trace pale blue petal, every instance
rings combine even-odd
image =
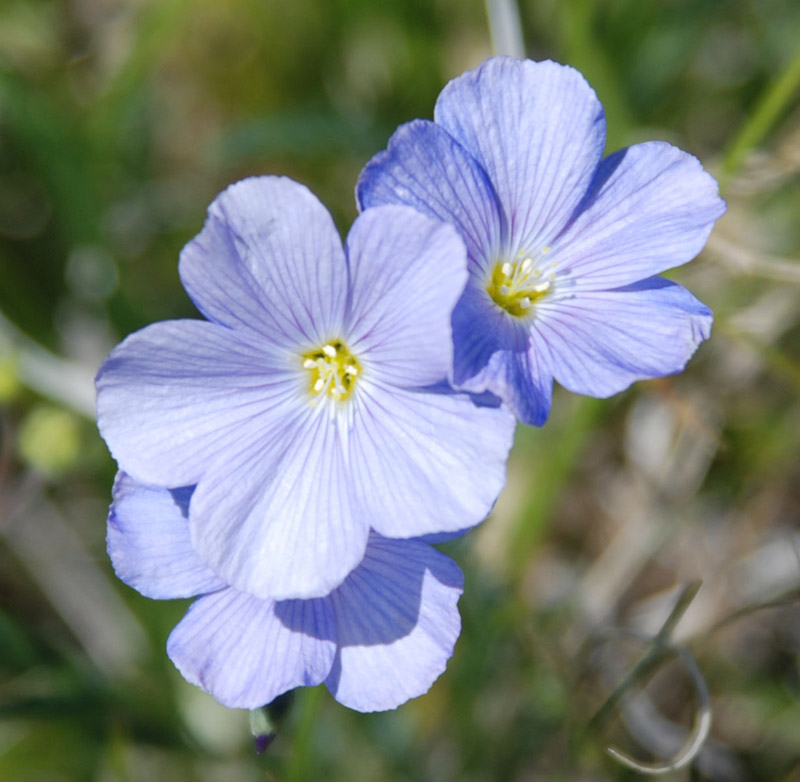
[[[443,129],[430,121],[417,120],[400,127],[391,138],[386,150],[377,154],[362,171],[356,190],[359,205],[363,209],[384,204],[405,204],[426,215],[455,225],[464,238],[472,264],[482,270],[499,252],[505,236],[505,222],[493,187],[486,174],[470,154]]]
[[[444,670],[460,631],[460,619],[456,605],[463,589],[463,577],[457,565],[449,558],[424,543],[385,539],[373,534],[364,561],[328,599],[335,617],[338,645],[337,656],[326,682],[336,699],[346,706],[364,712],[391,709],[426,692]]]
[[[505,482],[505,463],[513,439],[514,420],[504,409],[478,407],[465,395],[426,393],[385,388],[365,382],[355,410],[349,445],[351,472],[351,491],[361,499],[363,511],[378,532],[391,537],[406,538],[436,532],[450,532],[477,524],[488,514]]]
[[[629,284],[689,261],[700,252],[716,221],[725,212],[725,202],[719,197],[717,183],[703,168],[696,158],[664,142],[649,142],[621,150],[603,160],[584,201],[568,228],[553,242],[549,259],[558,264],[558,274],[565,273],[579,290],[603,290]]]
[[[472,380],[486,369],[493,355],[500,351],[524,350],[528,342],[528,331],[494,304],[483,289],[471,284],[467,287],[452,316],[454,349],[453,383],[459,387],[468,387],[475,392],[486,391],[486,385]]]
[[[244,179],[228,188],[210,205],[208,219],[202,232],[183,249],[179,270],[184,287],[202,312],[209,319],[234,328],[255,331],[266,341],[288,346],[303,344],[316,347],[340,333],[347,292],[347,272],[340,238],[328,211],[306,187],[282,176]]]
[[[243,437],[236,450],[222,451],[192,496],[190,519],[193,545],[199,556],[234,587],[261,597],[278,599],[318,597],[330,593],[362,559],[367,541],[370,519],[361,512],[360,498],[349,475],[347,463],[347,426],[324,407],[314,408],[307,403],[298,411],[264,428],[255,427]]]
[[[262,350],[262,344],[241,337],[228,328],[203,321],[160,322],[131,335],[113,351],[96,376],[98,426],[120,468],[142,482],[156,485],[177,486],[197,484],[218,455],[239,451],[239,443],[252,437],[254,428],[263,433],[272,421],[281,421],[297,406],[301,367],[292,368],[285,357]],[[269,453],[269,440],[264,443],[264,452]]]
[[[280,617],[276,616],[276,604],[271,600],[263,600],[230,588],[198,599],[168,638],[167,651],[174,664],[189,682],[200,687],[225,706],[252,709],[265,705],[284,692],[295,687],[317,685],[329,675],[335,654],[334,625],[329,606],[322,600],[296,601],[281,606]]]
[[[145,596],[156,599],[167,599],[189,597],[214,591],[226,586],[196,555],[191,546],[187,519],[190,488],[171,490],[142,485],[121,472],[114,483],[113,500],[108,519],[107,548],[117,576]]]
[[[522,423],[538,426],[543,425],[549,415],[552,399],[552,357],[543,351],[537,350],[533,342],[526,351],[515,351],[505,355],[506,373],[505,398],[510,409]],[[501,388],[499,381],[497,385],[489,383],[489,390],[500,396]]]
[[[561,231],[582,199],[600,161],[605,143],[605,123],[603,110],[593,90],[577,70],[551,62],[522,61],[509,58],[493,58],[450,82],[441,93],[435,107],[435,120],[473,155],[492,183],[508,220],[511,256],[521,249],[529,253],[540,249]]]
[[[469,286],[454,312],[453,323],[455,354],[453,382],[457,388],[475,394],[487,392],[500,398],[509,410],[523,423],[541,426],[548,417],[552,393],[552,373],[549,367],[549,351],[532,350],[529,324],[513,318],[496,306],[482,289]]]
[[[445,533],[433,533],[414,538],[413,540],[424,543],[434,545],[444,544],[457,539],[465,535],[473,527],[469,527],[463,529]]]
[[[553,385],[550,352],[546,345],[538,346],[529,336],[525,346],[517,349],[501,350],[493,354],[488,364],[477,374],[459,386],[471,392],[488,391],[502,399],[505,406],[522,423],[538,426],[544,425],[551,407]]]
[[[405,387],[430,385],[448,376],[452,367],[452,344],[451,313],[466,283],[467,274],[464,244],[453,227],[426,217],[405,206],[383,206],[368,210],[357,218],[347,239],[347,251],[351,284],[351,296],[346,328],[348,346],[361,362],[365,378],[373,375],[390,384]]]
[[[656,277],[613,291],[582,293],[555,305],[537,323],[538,336],[550,349],[553,374],[558,382],[573,392],[598,397],[606,397],[621,391],[637,380],[662,376],[681,371],[700,343],[710,335],[712,313],[689,292],[677,284]]]

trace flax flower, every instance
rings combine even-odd
[[[121,469],[138,482],[169,488],[196,485],[187,514],[192,546],[199,559],[232,587],[258,597],[277,600],[326,596],[363,560],[371,528],[384,537],[407,538],[468,528],[485,518],[502,486],[514,419],[500,408],[477,406],[468,395],[450,393],[444,383],[452,363],[451,313],[467,279],[465,249],[455,230],[403,206],[372,210],[356,219],[343,248],[329,213],[306,188],[285,178],[262,177],[234,184],[213,202],[203,231],[183,249],[179,270],[183,285],[206,319],[156,323],[125,339],[102,366],[97,377],[99,427]]]
[[[605,124],[603,109],[591,87],[576,70],[554,63],[495,58],[451,81],[437,99],[433,122],[418,120],[398,128],[385,151],[374,157],[362,174],[356,192],[361,209],[387,204],[404,204],[457,227],[468,247],[470,279],[453,315],[455,385],[470,391],[493,391],[523,422],[541,425],[549,413],[554,379],[573,392],[599,397],[610,396],[637,380],[679,372],[710,331],[712,313],[685,288],[654,275],[695,258],[724,209],[716,184],[695,158],[661,141],[638,144],[604,158]]]

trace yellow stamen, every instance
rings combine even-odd
[[[341,340],[332,340],[316,350],[309,351],[301,356],[303,367],[310,371],[310,390],[315,396],[313,403],[329,395],[337,401],[342,401],[350,395],[355,387],[357,378],[360,374],[361,368],[360,364]]]
[[[545,267],[536,266],[533,259],[520,250],[517,261],[497,261],[486,284],[486,289],[493,302],[514,317],[523,317],[530,314],[536,302],[548,294],[555,279],[556,262],[551,262]],[[546,254],[550,248],[543,248],[539,254]],[[548,279],[541,280],[544,273]]]

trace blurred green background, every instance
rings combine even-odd
[[[527,56],[570,63],[583,71],[606,105],[610,150],[645,139],[666,139],[695,154],[719,177],[729,208],[699,260],[674,275],[716,311],[715,331],[682,375],[639,385],[612,400],[594,401],[557,393],[552,418],[542,430],[519,429],[506,491],[487,523],[447,549],[464,568],[463,631],[449,668],[428,694],[391,713],[363,716],[341,707],[322,689],[302,691],[267,754],[254,755],[245,712],[227,710],[183,681],[164,655],[165,640],[189,602],[153,603],[116,581],[104,551],[105,519],[115,467],[94,427],[92,378],[100,361],[122,336],[154,320],[196,315],[177,278],[177,252],[201,228],[208,203],[227,184],[249,174],[285,174],[306,183],[327,204],[344,234],[355,215],[353,189],[359,169],[402,121],[428,116],[444,83],[493,53],[484,5],[470,0],[1,0],[0,22],[0,782],[172,780],[459,780],[628,780],[638,778],[602,752],[610,742],[644,760],[670,757],[686,737],[696,705],[685,669],[673,661],[593,731],[586,724],[645,646],[621,640],[612,627],[656,633],[684,584],[699,578],[705,582],[674,633],[695,657],[708,685],[715,718],[710,739],[694,764],[667,779],[800,781],[800,529],[800,3],[782,0],[520,0]]]

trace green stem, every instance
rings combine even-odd
[[[315,720],[319,707],[322,691],[322,685],[306,690],[303,707],[303,712],[293,751],[288,773],[286,778],[287,782],[303,782],[308,779],[308,772],[311,738]]]
[[[652,644],[646,653],[617,686],[590,721],[589,728],[596,731],[604,724],[619,702],[631,688],[649,676],[665,659],[674,655],[674,650],[668,643],[674,629],[696,596],[702,583],[699,579],[689,583],[682,591],[675,605],[656,636],[652,640]]]
[[[524,41],[517,4],[516,0],[485,0],[487,14],[494,55],[506,55],[519,58],[525,58]]]
[[[661,665],[663,661],[672,655],[672,651],[667,649],[657,640],[617,686],[590,720],[588,726],[591,732],[598,733],[600,729],[607,721],[622,699],[634,685],[646,678]]]

